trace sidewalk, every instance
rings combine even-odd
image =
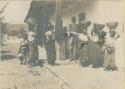
[[[71,89],[125,89],[125,75],[123,71],[125,71],[125,70],[121,69],[118,71],[104,71],[104,69],[102,68],[95,69],[90,67],[84,67],[86,68],[81,67],[77,64],[73,63],[75,64],[65,64],[61,65],[53,66],[46,65],[47,67],[57,75],[64,81],[69,85],[73,88]]]

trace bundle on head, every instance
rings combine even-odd
[[[104,30],[102,29],[106,26],[104,24],[100,24],[94,23],[94,27],[93,31],[98,34],[99,34],[101,30]]]
[[[88,28],[91,24],[91,22],[90,21],[86,21],[83,25],[84,28]]]
[[[106,23],[107,27],[110,29],[116,29],[119,23],[117,22],[108,22],[110,23]]]
[[[101,30],[106,26],[103,24],[98,24],[94,23],[94,28],[100,30]]]

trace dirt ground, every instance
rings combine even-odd
[[[14,41],[12,40],[5,42],[5,46],[1,48],[2,55],[1,57],[2,59],[0,63],[0,89],[125,89],[125,70],[124,68],[120,68],[119,71],[104,71],[103,68],[96,69],[89,67],[84,68],[79,66],[78,64],[74,63],[69,64],[65,63],[61,63],[57,66],[52,66],[46,65],[46,62],[42,67],[38,66],[32,67],[31,68],[26,65],[20,65],[19,61],[16,57],[18,51],[19,45],[19,40],[15,39]]]

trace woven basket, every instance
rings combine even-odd
[[[101,30],[106,26],[104,24],[100,24],[94,23],[94,29]]]
[[[110,29],[116,29],[119,23],[117,22],[109,22],[111,23],[106,23],[107,27]]]
[[[84,28],[88,28],[91,24],[91,22],[90,21],[86,21],[83,25]]]

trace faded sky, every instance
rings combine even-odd
[[[0,0],[0,8],[6,4],[8,1],[9,3],[5,10],[4,14],[3,14],[7,22],[12,23],[23,23],[24,21],[24,19],[28,11],[30,4],[31,1],[26,0],[22,1],[21,0],[17,1],[19,0],[14,1],[10,0],[12,1],[6,0],[7,1]]]

